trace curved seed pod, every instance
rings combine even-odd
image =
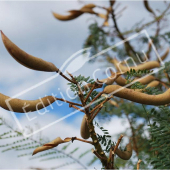
[[[55,97],[51,96],[47,96],[43,98],[36,100],[22,100],[14,98],[11,98],[0,93],[0,107],[1,107],[7,110],[11,111],[7,105],[6,102],[7,100],[7,104],[9,100],[9,104],[13,112],[23,113],[30,112],[31,112],[42,109],[53,103],[55,101],[56,101]]]
[[[143,78],[137,81],[144,85],[147,84],[156,79],[154,76],[150,75],[148,76]],[[126,79],[121,76],[119,76],[115,81],[118,85],[123,86],[127,85],[126,84]],[[134,82],[135,81],[139,78],[135,78]]]
[[[126,84],[126,79],[121,76],[119,76],[115,81],[118,85],[123,86],[127,85]]]
[[[155,80],[156,78],[154,76],[150,75],[146,77],[145,77],[138,81],[140,82],[140,83],[144,85],[149,83]],[[136,80],[136,79],[135,78],[135,80]]]
[[[106,18],[106,15],[97,13],[94,11],[93,10],[94,7],[95,9],[96,5],[92,4],[88,4],[84,6],[80,9],[78,10],[73,10],[67,11],[71,14],[64,16],[65,15],[61,15],[57,13],[54,13],[53,11],[53,16],[57,19],[62,21],[66,21],[74,19],[85,13],[95,14],[96,15],[102,18]]]
[[[59,144],[64,143],[71,141],[72,138],[66,138],[63,140],[59,137],[57,137],[57,138],[50,142],[42,146],[35,149],[32,155],[34,155],[39,152],[45,151],[46,150],[51,149],[58,146]]]
[[[94,4],[86,4],[88,5],[84,5],[81,9],[87,8],[92,9],[96,7],[96,5]]]
[[[86,10],[84,9],[91,10],[96,6],[93,4],[88,4],[84,6],[79,10],[73,10],[67,11],[71,14],[64,16],[66,15],[61,15],[57,13],[54,13],[53,11],[53,16],[59,20],[64,21],[66,21],[74,19],[78,17],[83,14]]]
[[[63,21],[73,20],[74,19],[78,17],[84,13],[78,10],[71,10],[67,12],[71,13],[68,15],[61,15],[57,13],[53,12],[53,16],[57,19]]]
[[[84,115],[81,125],[81,131],[80,129],[81,136],[82,138],[87,139],[90,137],[89,129],[87,123],[86,119],[86,115]]]
[[[161,58],[162,61],[165,60],[169,53],[170,49],[168,48],[165,53],[165,54],[162,55]],[[158,62],[161,62],[159,61],[161,60],[157,59]]]
[[[159,81],[155,80],[153,81],[146,86],[146,88],[149,87],[156,87],[161,83]]]
[[[144,5],[147,10],[151,13],[155,15],[153,10],[151,9],[147,0],[144,0]]]
[[[132,148],[131,143],[128,143],[126,146],[126,151],[121,151],[120,149],[116,149],[115,153],[122,159],[125,160],[129,160],[131,158],[132,154]]]
[[[113,59],[113,61],[112,61],[117,69],[121,72],[123,71],[124,72],[130,71],[130,69],[135,69],[136,71],[139,70],[148,70],[159,67],[160,65],[161,64],[157,61],[151,61],[141,64],[138,65],[133,67],[128,67],[123,65],[116,60],[118,59]]]
[[[34,70],[43,71],[51,72],[55,72],[59,70],[53,63],[48,62],[36,57],[32,56],[33,55],[28,54],[22,50],[7,38],[1,30],[1,34],[3,42],[7,50],[15,60],[19,62],[20,64],[24,65],[24,66]]]
[[[145,89],[136,89],[134,90],[140,92],[145,91],[146,88],[151,87],[156,87],[161,83],[159,81],[155,80],[153,81],[147,85]]]
[[[150,105],[162,105],[169,104],[170,102],[170,89],[169,89],[165,92],[163,94],[155,95],[150,95],[139,92],[134,91],[133,89],[129,89],[122,87],[118,85],[109,85],[105,87],[104,92],[104,93],[109,94],[113,93],[114,95],[115,96],[132,101],[138,103]],[[114,91],[117,91],[115,94]]]

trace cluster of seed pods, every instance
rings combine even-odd
[[[126,79],[121,76],[131,69],[140,70],[149,70],[160,67],[160,60],[154,61],[149,61],[145,63],[139,65],[135,67],[128,67],[120,63],[114,58],[111,62],[114,64],[118,71],[116,74],[111,71],[111,76],[107,78],[101,80],[97,80],[98,88],[100,88],[104,82],[107,85],[102,92],[105,94],[113,94],[118,97],[132,101],[138,103],[149,105],[164,105],[170,103],[170,88],[162,94],[156,95],[150,95],[143,93],[143,90],[136,90],[122,87],[126,85]],[[59,70],[53,63],[45,61],[39,58],[33,56],[29,54],[22,50],[17,46],[1,31],[2,40],[7,50],[10,54],[17,62],[30,69],[39,71],[52,72],[60,72]],[[0,106],[7,110],[11,110],[8,106],[6,101],[9,101],[12,111],[20,113],[31,112],[42,109],[48,106],[57,100],[54,96],[47,96],[40,99],[34,100],[22,100],[14,98],[14,99],[0,93]],[[60,20],[65,21],[74,19],[80,16],[85,13],[93,14],[101,18],[105,19],[104,24],[106,26],[108,26],[109,9],[107,9],[107,14],[96,13],[93,9],[97,6],[93,4],[89,4],[84,6],[78,10],[73,10],[67,11],[71,14],[64,16],[53,12],[54,17]],[[54,148],[63,143],[69,142],[74,138],[66,138],[63,140],[59,137],[52,141],[42,146],[35,149],[33,155],[39,152]],[[126,160],[130,159],[132,155],[132,147],[130,141],[126,146],[126,151],[122,151],[118,148],[114,151],[121,159]],[[82,121],[80,131],[81,137],[84,139],[88,139],[90,136],[87,117],[88,116],[84,115]],[[160,82],[156,80],[154,76],[150,75],[142,79],[136,78],[134,81],[140,80],[138,81],[143,84],[147,84],[147,87],[154,87],[158,86]],[[150,7],[146,0],[144,2],[145,7],[150,13],[154,14],[153,10]],[[162,54],[161,60],[164,60],[168,56],[169,52],[169,47],[163,55]],[[117,107],[120,106],[113,100],[108,101],[113,105]],[[28,105],[27,110],[23,110],[24,105]],[[88,84],[83,87],[92,87],[92,84]],[[118,85],[113,84],[116,82]],[[44,104],[38,104],[42,102]]]

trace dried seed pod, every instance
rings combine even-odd
[[[147,0],[143,0],[145,8],[149,11],[147,12],[149,12],[155,15],[153,10],[151,9]]]
[[[104,93],[109,94],[114,93],[114,97],[115,96],[132,101],[138,103],[150,105],[162,105],[169,104],[170,102],[170,89],[169,89],[165,92],[163,94],[155,95],[150,95],[139,92],[137,92],[132,89],[122,88],[122,86],[116,85],[109,85],[105,87],[104,92]],[[116,91],[116,93],[113,92]]]
[[[126,151],[121,151],[121,150],[117,148],[115,152],[121,159],[125,160],[129,160],[131,158],[132,154],[132,146],[130,142],[126,145]]]
[[[57,13],[53,12],[53,16],[57,19],[63,21],[73,20],[74,19],[78,17],[83,14],[83,12],[78,10],[71,10],[67,12],[71,13],[68,15],[61,15]]]
[[[131,70],[129,69],[135,69],[136,71],[141,70],[149,70],[155,68],[160,67],[160,63],[157,61],[151,61],[141,64],[138,65],[133,67],[129,67],[125,66],[120,63],[119,63],[117,59],[113,59],[112,61],[115,66],[118,70],[118,71],[123,72],[121,71],[126,72]]]
[[[145,91],[145,89],[149,87],[156,87],[161,83],[159,81],[155,80],[151,82],[146,86],[146,88],[144,89],[136,89],[134,90],[140,92]]]
[[[84,115],[81,125],[81,131],[80,129],[81,136],[82,138],[87,139],[90,137],[89,129],[87,124],[86,115]]]
[[[84,5],[81,9],[87,8],[92,9],[96,7],[96,5],[94,4],[86,4],[88,5]]]
[[[121,76],[119,76],[115,81],[118,85],[123,86],[127,85],[126,84],[126,79]]]
[[[78,17],[84,13],[85,11],[90,10],[90,11],[95,7],[97,7],[93,4],[88,4],[84,6],[79,10],[73,10],[67,11],[71,14],[64,16],[66,15],[61,15],[57,13],[54,13],[53,11],[53,16],[59,20],[64,21],[66,21],[74,19]]]
[[[7,105],[6,101],[8,102],[9,100],[9,104],[13,112],[23,113],[30,112],[31,112],[42,109],[53,103],[55,101],[56,101],[55,97],[51,96],[47,96],[43,98],[36,100],[22,100],[14,98],[11,98],[0,93],[0,107],[1,107],[5,109],[10,111],[10,109]]]
[[[63,140],[59,137],[57,137],[57,138],[50,142],[42,146],[35,149],[32,155],[34,155],[39,152],[45,151],[46,150],[51,149],[58,146],[59,144],[64,143],[71,141],[72,138],[66,138]]]
[[[143,79],[137,80],[140,78],[135,78],[134,81],[135,81],[138,80],[138,83],[139,82],[144,85],[147,84],[156,79],[154,76],[150,75],[149,76],[142,78]],[[115,81],[118,85],[123,86],[127,85],[126,84],[126,79],[121,76],[119,76]]]
[[[146,86],[146,88],[149,87],[156,87],[161,83],[159,81],[155,80],[153,81]]]
[[[1,34],[3,42],[6,48],[13,58],[18,62],[26,67],[27,67],[31,69],[41,71],[54,72],[58,71],[58,69],[53,63],[45,61],[39,58],[32,56],[33,55],[28,54],[22,50],[7,38],[1,30]]]
[[[150,75],[148,76],[147,76],[143,78],[140,80],[139,81],[140,83],[144,85],[149,83],[155,80],[156,78],[154,76]],[[136,80],[136,79],[135,78],[135,80]]]
[[[169,53],[170,49],[168,47],[165,53],[165,54],[162,55],[161,58],[162,61],[165,60]],[[157,59],[158,62],[161,62],[159,61],[161,60]]]
[[[88,4],[84,6],[80,9],[78,10],[73,10],[67,11],[71,14],[64,16],[65,15],[61,15],[57,13],[54,13],[53,11],[53,16],[57,19],[62,21],[66,21],[74,19],[85,13],[95,14],[96,15],[100,17],[105,19],[106,17],[106,15],[98,13],[97,14],[94,10],[93,12],[93,8],[94,8],[97,6],[93,4]]]

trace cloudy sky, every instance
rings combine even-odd
[[[77,9],[90,2],[76,1],[29,1],[0,1],[0,28],[15,44],[28,53],[53,63],[59,68],[60,68],[67,59],[78,51],[81,50],[85,39],[88,35],[88,25],[94,21],[95,17],[91,17],[90,15],[84,15],[72,21],[64,22],[56,20],[52,15],[52,11],[66,15],[66,11],[73,9]],[[40,72],[31,70],[19,64],[8,54],[0,38],[0,93],[10,96],[15,96],[39,83],[55,76],[55,73]],[[83,113],[76,113],[73,116],[54,124],[42,131],[43,136],[47,137],[51,140],[59,136],[62,138],[73,136],[81,137],[79,130]],[[38,113],[29,114],[31,121],[24,115],[16,114],[17,119],[23,128],[26,126],[32,126],[34,129],[34,125],[38,124],[41,128],[48,125],[67,115],[73,111],[69,109],[67,104],[64,104],[59,107],[56,106],[51,110],[43,115],[37,114]],[[39,162],[38,160],[30,161],[25,157],[21,158],[17,158],[17,152],[12,151],[1,154],[0,160],[0,168],[6,169],[17,168],[42,167],[50,168],[62,164],[64,160],[52,160],[47,163],[45,162]],[[142,2],[121,1],[121,7],[127,6],[128,7],[121,18],[117,21],[122,30],[126,30],[145,17],[145,22],[151,19],[150,15],[145,10]],[[59,77],[56,77],[39,86],[20,95],[18,98],[25,99],[36,99],[43,96],[53,94],[61,95],[61,93],[65,94],[65,89],[68,87],[67,82]],[[121,120],[115,117],[109,122],[104,122],[103,126],[108,130],[115,140],[114,135],[121,132],[128,127],[128,123],[126,121],[122,127]],[[91,64],[87,63],[81,68],[75,72],[75,76],[80,74],[93,77],[92,73],[96,69],[101,68],[101,63],[95,63]],[[11,113],[0,108],[0,116],[2,116],[16,128],[19,128]],[[72,147],[81,146],[79,154],[92,147],[85,144],[75,143]],[[165,5],[160,2],[151,2],[153,8],[164,9]],[[108,6],[108,1],[96,1],[95,4]],[[74,64],[78,66],[80,62],[84,62],[84,58],[80,55],[79,59]],[[90,159],[89,154],[83,161],[85,165]],[[99,78],[104,76],[102,74],[103,70],[102,70],[96,74]],[[73,164],[71,168],[82,168],[77,164]],[[98,22],[101,24],[102,20],[98,18]],[[0,145],[6,142],[1,140]],[[6,130],[3,126],[2,132]],[[96,168],[100,167],[97,163]],[[150,33],[150,29],[146,31]],[[94,3],[91,0],[90,3]]]

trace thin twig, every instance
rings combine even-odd
[[[75,106],[76,105],[69,104],[69,108],[70,107],[76,108],[75,109],[85,113],[85,111]]]
[[[95,112],[91,117],[90,122],[94,121],[93,120],[97,115],[100,111],[102,109],[103,105],[101,105],[97,111],[96,110],[96,114]]]
[[[114,156],[115,152],[119,145],[123,137],[123,135],[120,135],[120,136],[116,144],[116,146],[111,147],[110,151],[109,158],[112,164],[112,168],[114,165]],[[113,150],[113,148],[114,148],[114,149]]]
[[[94,111],[102,106],[103,106],[104,102],[105,103],[113,97],[111,96],[105,99],[105,100],[95,107],[90,111],[90,114],[94,112]]]
[[[93,90],[95,89],[96,83],[95,81],[95,83],[86,97],[84,101],[86,103]]]
[[[101,105],[97,111],[95,111],[97,112],[93,114],[90,120],[91,123],[93,120],[100,111],[102,109],[103,105]]]
[[[140,168],[140,163],[143,161],[139,159],[137,163],[137,170],[141,169]]]
[[[64,99],[55,97],[56,100],[59,100],[73,105],[81,106],[82,108],[82,105],[80,104],[69,101],[68,101]]]
[[[75,82],[67,77],[59,70],[57,71],[56,72],[62,76],[62,77],[70,82],[75,84]]]
[[[106,159],[97,153],[97,150],[96,152],[93,148],[92,150],[92,154],[93,152],[100,160],[105,159],[103,160],[108,160]]]
[[[91,105],[95,100],[101,96],[104,92],[103,91],[101,92],[96,96],[95,97],[90,103],[89,105]]]
[[[75,137],[73,137],[73,140],[77,140],[83,142],[88,143],[93,145],[93,142],[91,141],[86,141],[86,140]]]
[[[125,40],[124,36],[123,35],[119,29],[118,25],[117,24],[116,17],[115,19],[115,14],[113,8],[111,8],[111,14],[114,25],[116,30],[118,34],[118,37],[123,40]],[[124,44],[127,51],[130,56],[129,51],[129,50],[134,53],[135,53],[134,49],[133,48],[130,44],[129,42],[125,42],[125,44]],[[110,1],[110,7],[111,5],[111,0]]]

